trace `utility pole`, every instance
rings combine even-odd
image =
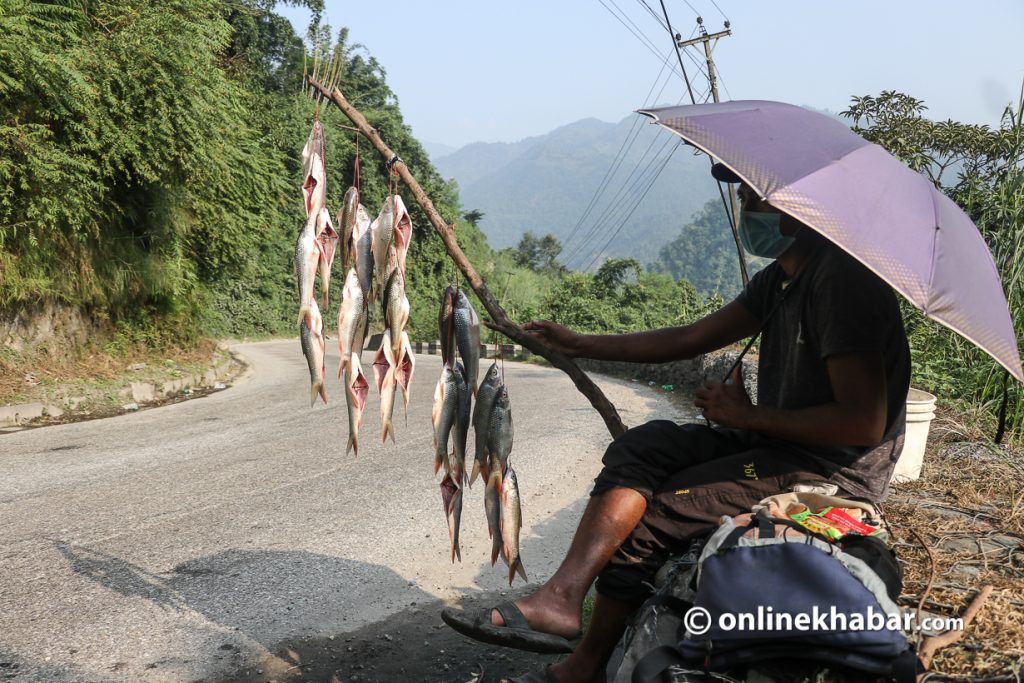
[[[677,48],[685,48],[702,42],[706,60],[709,83],[713,100],[716,104],[720,101],[712,51],[719,38],[731,35],[730,22],[725,21],[725,30],[709,34],[703,24],[703,19],[699,16],[697,20],[700,36],[683,42],[679,40],[680,36],[676,34]],[[735,189],[732,184],[727,184],[729,208],[731,206],[730,225],[733,234],[739,260],[741,277],[745,288],[749,280],[744,252],[739,238],[737,221],[739,214],[739,207]],[[721,193],[721,183],[719,185]]]

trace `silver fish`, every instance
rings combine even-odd
[[[404,275],[400,268],[395,268],[390,274],[383,292],[382,315],[385,327],[391,332],[392,353],[397,362],[401,351],[401,336],[409,318],[410,305],[406,295]]]
[[[455,421],[458,401],[455,373],[450,366],[444,364],[435,390],[431,416],[433,428],[435,454],[434,471],[435,475],[443,465],[447,472],[449,468],[448,451],[449,436]]]
[[[456,290],[454,301],[454,318],[455,336],[460,356],[465,366],[466,377],[474,397],[477,393],[477,383],[479,367],[480,345],[480,326],[479,319],[463,290]]]
[[[511,452],[513,443],[513,425],[510,401],[506,385],[502,385],[494,402],[488,423],[488,435],[487,448],[490,454],[496,458],[501,467],[501,475],[504,476],[507,467],[508,457]]]
[[[313,214],[307,220],[297,240],[295,256],[295,269],[299,292],[300,309],[298,319],[300,323],[304,321],[310,313],[310,303],[313,299],[316,274],[320,258],[320,247],[316,235],[316,226],[318,219],[318,214]]]
[[[360,203],[356,210],[356,220],[352,235],[352,247],[353,257],[360,287],[363,292],[364,299],[367,303],[371,302],[371,291],[374,265],[372,249],[372,225],[368,214],[365,208]]]
[[[349,438],[346,453],[353,450],[358,457],[358,432],[361,426],[362,417],[369,392],[369,386],[361,366],[358,354],[353,353],[349,362],[345,365],[344,380],[349,423]]]
[[[508,467],[503,478],[501,489],[501,533],[503,545],[503,553],[509,568],[509,583],[511,587],[516,573],[520,575],[524,581],[528,581],[519,550],[519,536],[522,524],[521,514],[520,497],[516,476],[512,467]]]
[[[475,440],[475,458],[469,483],[474,483],[478,475],[482,472],[485,482],[489,474],[487,443],[490,415],[494,404],[502,385],[501,374],[496,360],[487,372],[479,387],[477,394],[477,400],[473,407],[472,418]]]
[[[310,374],[311,386],[311,407],[315,404],[318,394],[326,404],[327,397],[324,385],[324,368],[325,342],[322,318],[314,298],[309,300],[309,312],[305,319],[299,323],[301,348],[306,359]]]
[[[393,211],[396,218],[394,224],[394,243],[398,268],[405,272],[406,266],[406,255],[411,241],[412,233],[412,229],[410,217],[408,212],[401,197],[396,194],[393,197],[394,207]]]
[[[442,295],[438,319],[439,331],[439,338],[441,346],[442,363],[450,365],[454,362],[456,351],[456,344],[454,322],[454,290],[453,286],[448,286]]]
[[[451,560],[453,564],[457,556],[461,563],[461,552],[459,544],[459,537],[463,494],[462,490],[451,478],[450,474],[446,474],[441,483],[442,500],[445,511],[451,543]]]
[[[501,488],[502,478],[500,472],[500,464],[495,461],[495,466],[490,468],[490,473],[486,480],[486,485],[484,497],[486,515],[488,526],[488,532],[492,542],[491,559],[492,567],[496,562],[497,558],[503,553],[503,545],[501,529]]]
[[[373,301],[381,299],[383,289],[392,269],[396,264],[396,257],[394,249],[395,218],[393,198],[387,197],[381,210],[371,229],[373,258],[376,272],[376,283]]]
[[[449,460],[450,464],[450,472],[453,479],[460,487],[464,486],[468,478],[466,467],[466,448],[470,416],[470,391],[465,379],[462,363],[456,363],[454,370],[457,398],[455,419],[453,432],[454,436],[454,448]]]
[[[452,459],[453,463],[458,463],[458,470],[459,476],[455,479],[459,486],[465,486],[470,474],[466,470],[466,444],[469,440],[470,396],[469,386],[464,375],[461,362],[457,362],[455,369],[455,387],[459,394],[459,399],[456,405],[455,418],[455,453]],[[453,465],[452,471],[457,470]]]
[[[350,266],[350,261],[353,255],[352,242],[352,237],[355,228],[359,203],[359,191],[354,187],[350,187],[344,196],[342,208],[337,217],[338,229],[340,236],[342,270],[347,270]]]
[[[341,356],[338,372],[339,378],[353,354],[358,356],[362,349],[367,325],[368,313],[362,291],[359,286],[358,277],[354,268],[350,268],[344,285],[341,304],[338,313],[338,345]]]

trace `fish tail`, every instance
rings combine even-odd
[[[312,310],[308,303],[302,305],[299,312],[298,317],[298,323],[301,324],[306,323],[310,316],[311,316]]]
[[[469,478],[468,484],[470,488],[477,478],[481,473],[481,466],[479,460],[474,460],[473,466],[471,474]],[[484,477],[485,481],[487,478],[486,473]]]
[[[509,584],[512,585],[514,578],[517,573],[521,576],[524,581],[528,581],[521,558],[517,557],[511,564],[509,568]]]
[[[387,437],[390,435],[393,443],[397,443],[395,436],[394,431],[392,420],[388,419],[385,423],[382,432],[382,443],[386,443]]]
[[[491,566],[494,566],[502,550],[502,546],[499,533],[495,529],[495,533],[492,539],[491,562]]]
[[[349,437],[346,451],[346,455],[350,452],[354,451],[355,456],[358,457],[358,439],[356,434],[350,433]]]
[[[325,396],[322,382],[318,381],[313,383],[311,387],[311,407],[315,406],[316,400],[318,396],[323,395]],[[324,398],[325,402],[326,404],[326,398]]]

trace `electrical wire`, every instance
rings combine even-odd
[[[603,247],[595,254],[593,259],[588,264],[585,270],[588,270],[593,267],[618,235],[651,189],[664,169],[668,164],[674,153],[683,143],[678,140],[654,175],[647,183],[645,189],[629,212],[623,219],[615,230],[611,234]]]

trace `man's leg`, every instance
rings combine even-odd
[[[529,624],[536,630],[568,637],[576,636],[580,628],[581,608],[587,590],[618,548],[640,521],[646,509],[646,500],[642,494],[628,488],[615,488],[592,496],[582,517],[566,557],[554,575],[534,593],[516,602]],[[492,623],[500,626],[505,623],[495,610],[492,614]]]

